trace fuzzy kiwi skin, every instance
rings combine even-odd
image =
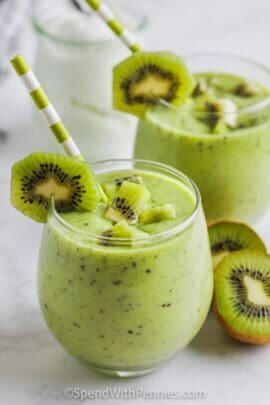
[[[227,323],[219,310],[218,301],[216,293],[215,282],[214,283],[213,299],[212,301],[214,314],[217,320],[223,329],[233,338],[241,342],[251,344],[257,345],[270,344],[270,335],[255,335],[245,334],[238,331]],[[223,264],[224,260],[226,260],[229,254],[228,253],[227,257],[223,258],[216,268],[214,275],[214,281]],[[247,249],[242,252],[254,252],[254,250]],[[257,250],[258,253],[263,253]],[[233,255],[233,253],[230,254]]]
[[[231,224],[242,225],[250,229],[254,235],[258,240],[258,245],[255,250],[259,250],[264,253],[267,253],[267,248],[265,244],[256,231],[247,224],[245,222],[232,220],[222,219],[218,219],[220,220],[214,220],[209,222],[208,225],[208,230],[212,227],[219,224],[226,223]],[[224,251],[224,252],[218,255],[212,255],[214,270],[215,270],[218,265],[230,252],[228,251]],[[241,248],[237,251],[242,250]]]

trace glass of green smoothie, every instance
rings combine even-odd
[[[137,160],[110,160],[91,165],[109,198],[107,202],[99,202],[95,210],[87,212],[58,213],[53,204],[44,231],[40,254],[38,277],[38,292],[41,308],[48,327],[55,337],[68,352],[97,371],[118,376],[135,376],[151,372],[189,343],[200,329],[208,312],[212,296],[212,265],[207,230],[198,189],[190,179],[177,170],[162,164]],[[110,218],[104,214],[112,202],[111,197],[124,183],[131,187],[141,182],[151,195],[148,206],[153,216],[140,216],[137,224],[125,225],[121,231],[112,225]],[[170,217],[160,209],[151,211],[152,207],[169,207],[175,207],[174,215]]]
[[[264,213],[269,206],[270,192],[270,178],[268,174],[270,170],[270,71],[265,67],[243,57],[218,54],[204,54],[185,57],[185,61],[196,82],[194,90],[181,107],[176,108],[165,102],[159,107],[148,108],[138,127],[134,154],[135,158],[149,159],[169,164],[182,171],[194,180],[200,189],[204,209],[208,220],[224,218],[254,221]]]

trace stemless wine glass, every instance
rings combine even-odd
[[[164,175],[182,185],[194,197],[191,213],[182,223],[162,233],[140,237],[131,245],[129,239],[109,238],[80,230],[66,222],[53,207],[44,231],[40,252],[38,279],[38,291],[41,309],[49,329],[64,348],[75,357],[98,371],[119,376],[132,376],[145,374],[157,368],[168,358],[187,345],[200,329],[208,312],[212,295],[212,264],[207,229],[201,204],[199,191],[192,181],[180,172],[168,166],[146,161],[112,160],[98,163],[92,166],[98,176],[117,171],[123,172],[135,169]]]
[[[247,59],[238,56],[215,54],[204,54],[185,57],[186,63],[192,73],[227,73],[256,82],[269,90],[269,94],[262,100],[255,100],[253,104],[238,110],[238,121],[242,123],[237,130],[217,134],[201,133],[197,123],[198,112],[183,108],[179,109],[167,108],[149,110],[144,120],[141,120],[138,128],[134,154],[135,158],[149,159],[169,164],[184,172],[193,179],[200,189],[204,209],[208,220],[214,220],[222,218],[247,220],[254,221],[266,212],[269,207],[270,193],[270,136],[270,72],[267,68]],[[211,119],[211,113],[207,112],[207,117]],[[226,115],[235,114],[229,111]],[[200,112],[200,119],[204,115]]]

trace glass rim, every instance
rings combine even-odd
[[[80,236],[85,240],[96,243],[107,248],[122,247],[136,248],[140,246],[149,246],[155,243],[159,243],[181,234],[185,231],[195,222],[201,206],[201,197],[198,188],[192,179],[180,171],[168,165],[161,163],[148,160],[136,159],[107,159],[90,164],[94,172],[99,167],[120,164],[133,164],[132,168],[128,168],[127,170],[134,170],[137,165],[141,165],[151,167],[153,172],[157,169],[162,169],[161,173],[173,176],[173,178],[189,186],[190,189],[195,199],[195,204],[191,213],[184,221],[168,230],[155,234],[133,238],[121,238],[109,237],[98,234],[85,231],[71,224],[63,218],[60,213],[56,210],[53,198],[51,200],[51,214],[64,228]]]
[[[270,81],[270,70],[267,66],[262,63],[256,61],[251,58],[241,55],[232,53],[216,52],[199,52],[197,53],[193,53],[183,54],[183,60],[186,61],[189,59],[196,58],[214,57],[221,58],[228,58],[244,62],[249,64],[259,69],[269,76]],[[170,110],[170,111],[188,113],[198,117],[221,117],[221,113],[215,112],[197,112],[193,110],[186,108],[177,107],[161,99],[159,101],[159,107]],[[251,114],[269,106],[270,104],[270,93],[269,96],[258,102],[256,102],[246,107],[238,108],[236,112],[227,112],[222,114],[224,116]],[[196,73],[204,73],[199,71]],[[222,73],[227,73],[225,72],[219,72]],[[230,73],[233,74],[233,72]]]
[[[35,32],[42,35],[55,42],[65,45],[79,46],[78,47],[82,46],[101,45],[116,41],[114,37],[106,39],[94,40],[74,40],[66,39],[58,35],[49,32],[39,18],[36,11],[35,11],[32,17],[32,24],[34,28]],[[134,26],[131,30],[136,33],[142,32],[147,25],[149,20],[147,15],[141,10],[129,5],[125,5],[122,3],[120,3],[121,7],[127,10],[136,17],[136,22]]]

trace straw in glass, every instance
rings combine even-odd
[[[38,80],[25,59],[20,53],[10,60],[11,64],[24,85],[41,114],[44,118],[49,128],[58,142],[69,156],[78,158],[83,161],[85,160],[75,142],[64,125],[55,109],[51,103],[45,92],[42,88]],[[106,202],[107,198],[99,182],[97,181],[98,186],[100,190],[102,200]]]
[[[48,126],[58,142],[69,156],[77,157],[81,160],[84,160],[76,144],[69,133],[67,129],[61,120],[58,114],[45,93],[36,77],[23,56],[19,54],[12,58],[10,61],[14,69],[24,85]]]
[[[91,9],[99,15],[99,16],[116,35],[129,49],[133,53],[143,50],[141,46],[136,40],[133,35],[128,29],[124,27],[108,6],[104,4],[99,0],[85,0],[87,4],[91,7]]]

